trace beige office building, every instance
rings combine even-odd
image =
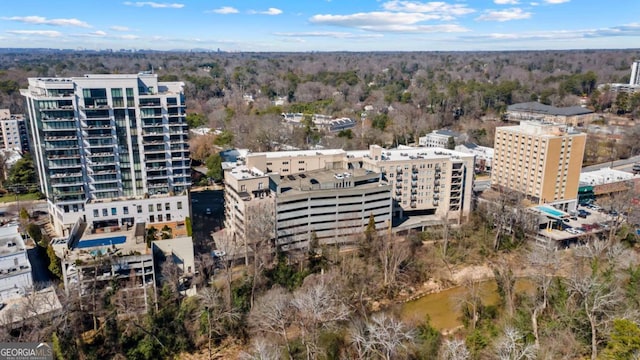
[[[530,200],[538,204],[550,204],[564,210],[573,210],[577,205],[577,193],[586,140],[586,134],[574,131],[571,127],[565,125],[532,121],[524,121],[517,125],[496,128],[493,164],[491,183],[493,187],[514,190],[526,195]]]

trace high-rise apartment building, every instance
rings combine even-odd
[[[29,140],[24,119],[22,115],[11,114],[10,109],[0,109],[0,149],[13,150],[17,150],[22,153],[29,151]]]
[[[580,174],[586,142],[586,134],[575,131],[566,125],[533,121],[523,121],[517,126],[508,126],[496,128],[493,164],[491,182],[492,186],[499,188],[513,190],[523,194],[532,201],[538,204],[550,204],[565,210],[575,209],[577,202],[577,196]]]
[[[130,208],[123,206],[135,199],[168,198],[157,202],[174,209],[181,208],[188,210],[186,191],[191,185],[189,152],[187,140],[188,130],[185,118],[185,103],[182,82],[159,82],[155,74],[142,73],[135,75],[89,75],[67,78],[29,78],[29,87],[20,91],[27,101],[27,117],[33,155],[40,181],[40,189],[46,197],[56,230],[61,233],[77,221],[79,217],[90,217],[97,226],[151,221],[138,203]],[[98,204],[108,203],[103,210]]]
[[[640,60],[635,60],[632,65],[631,71],[631,75],[629,85],[635,85],[640,86]]]

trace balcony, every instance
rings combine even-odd
[[[166,179],[170,176],[167,174],[157,174],[155,175],[147,175],[147,180],[155,180]]]
[[[418,170],[419,171],[417,166],[413,165],[415,166],[412,166],[412,173],[414,174],[418,174]]]
[[[143,123],[142,126],[144,128],[153,128],[162,127],[165,125],[161,122],[152,122],[148,123]]]
[[[145,148],[144,151],[145,154],[154,154],[165,153],[167,150],[163,147],[165,146],[159,147],[156,146],[154,147]]]
[[[417,187],[418,184],[417,181],[412,181],[411,183],[411,187]]]
[[[411,202],[410,205],[411,208],[415,208],[417,207],[417,203],[414,201],[415,202]]]
[[[81,177],[83,173],[79,172],[75,172],[77,173],[59,173],[50,175],[50,178],[53,179],[64,178],[77,177]]]
[[[64,124],[64,126],[52,127],[54,126],[43,126],[42,130],[45,132],[60,131],[73,131],[77,130],[77,125],[76,127],[75,123],[70,122],[69,124]]]
[[[80,158],[80,154],[76,153],[74,154],[49,154],[46,156],[47,160],[53,160],[72,159],[78,159]]]
[[[411,188],[411,194],[415,194],[413,195],[417,194],[417,188]]]
[[[414,202],[418,199],[417,198],[415,195],[411,195],[410,198],[411,201]]]
[[[77,140],[79,136],[75,135],[68,135],[66,136],[45,136],[44,139],[46,141],[64,141]]]
[[[412,174],[411,179],[414,181],[418,180],[418,174]]]
[[[162,136],[164,135],[164,131],[150,130],[143,130],[142,133],[143,137],[152,136]]]
[[[401,196],[402,194],[402,190],[400,189],[396,189],[395,193],[397,196]]]
[[[403,179],[404,178],[400,175],[398,175],[397,174],[396,179],[397,182],[401,182]]]
[[[403,187],[403,183],[401,182],[396,182],[396,187],[401,189]]]
[[[145,160],[144,161],[149,163],[166,162],[166,158],[162,157],[164,158],[145,158]]]

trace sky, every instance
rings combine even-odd
[[[0,16],[0,47],[82,49],[133,49],[182,50],[197,49],[231,51],[466,51],[640,48],[640,0],[456,0],[432,2],[389,0],[175,0],[167,1],[15,0],[4,4]]]

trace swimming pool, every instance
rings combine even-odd
[[[122,244],[126,242],[126,236],[118,236],[114,237],[103,238],[95,239],[78,241],[77,248],[87,248],[103,246],[109,246],[113,245]]]
[[[561,217],[567,215],[566,213],[551,207],[543,206],[539,206],[536,208],[543,212],[555,217]]]

